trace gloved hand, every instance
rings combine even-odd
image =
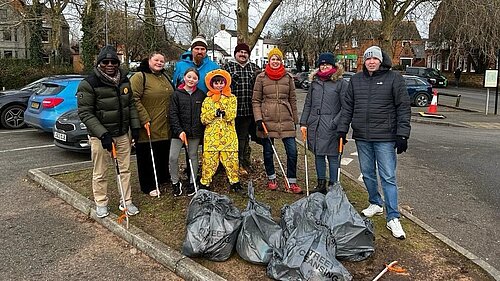
[[[225,110],[221,109],[219,109],[219,111],[220,117],[224,118],[226,113],[225,114]]]
[[[113,140],[111,136],[108,132],[107,132],[103,134],[100,139],[101,141],[102,147],[110,152],[112,151],[112,146]]]
[[[137,143],[139,139],[140,131],[140,129],[131,129],[131,136],[135,143]]]
[[[179,139],[185,144],[187,140],[187,137],[185,132],[184,131],[179,134]]]
[[[402,154],[400,153],[406,152],[407,148],[408,148],[407,139],[406,137],[402,136],[396,136],[396,139],[394,147],[396,148],[397,152],[397,154]]]
[[[259,131],[264,131],[263,121],[262,120],[258,120],[257,122],[256,120],[256,125]]]
[[[303,140],[305,141],[307,138],[307,127],[303,126],[302,125],[300,129],[301,131]]]
[[[342,139],[344,145],[348,142],[347,137],[347,133],[345,132],[337,132],[337,138],[338,140]]]

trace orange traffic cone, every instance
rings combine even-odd
[[[433,89],[433,95],[431,103],[428,108],[427,112],[425,113],[430,114],[437,114],[437,108],[438,98],[438,94],[437,90]]]
[[[438,118],[443,119],[447,117],[437,113],[438,99],[438,93],[436,89],[433,89],[433,97],[431,103],[428,108],[427,112],[419,112],[419,114],[423,117],[427,117]]]

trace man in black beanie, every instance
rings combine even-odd
[[[238,138],[238,150],[240,170],[240,175],[245,175],[251,164],[250,155],[249,138],[250,134],[256,140],[256,129],[253,116],[252,103],[253,88],[257,74],[260,70],[257,65],[249,61],[251,53],[249,46],[245,43],[238,43],[234,50],[234,60],[228,61],[223,68],[230,73],[232,78],[231,89],[232,93],[237,97],[237,116],[235,122],[236,130]]]
[[[108,215],[107,177],[108,163],[113,144],[115,145],[123,190],[123,194],[126,207],[121,201],[119,206],[120,210],[126,209],[128,215],[134,215],[140,212],[131,199],[130,172],[129,168],[130,163],[131,140],[128,135],[131,129],[133,139],[138,140],[140,125],[137,111],[132,100],[132,93],[126,73],[119,68],[120,62],[114,47],[109,45],[102,48],[97,58],[96,65],[93,72],[79,84],[77,95],[78,101],[78,113],[81,120],[86,126],[90,139],[93,168],[92,185],[97,217],[103,218]]]

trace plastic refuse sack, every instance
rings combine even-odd
[[[325,197],[325,202],[326,208],[323,214],[322,222],[329,227],[335,237],[337,249],[336,256],[339,260],[360,261],[366,259],[374,253],[374,240],[375,240],[373,223],[367,218],[362,218],[351,204],[339,183],[337,183],[330,187],[328,192]]]
[[[321,215],[323,211],[324,203],[324,195],[318,192],[317,193],[313,193],[308,197],[304,197],[290,205],[286,205],[282,208],[281,213],[281,218],[280,225],[283,231],[283,237],[286,241],[297,225],[297,224],[306,213],[310,217],[314,217],[318,222],[321,218]]]
[[[223,261],[228,259],[231,255],[236,242],[239,229],[241,225],[241,213],[233,204],[230,198],[207,190],[200,189],[192,199],[188,208],[186,234],[182,249],[183,254],[190,257],[203,257],[215,261]]]
[[[322,225],[320,218],[317,217],[319,209],[322,206],[321,195],[312,195],[304,200],[299,200],[297,205],[293,206],[295,203],[287,207],[289,211],[298,206],[306,206],[305,212],[301,214],[295,212],[295,224],[287,230],[291,231],[284,245],[280,248],[273,248],[273,256],[267,268],[267,275],[277,280],[352,280],[352,277],[342,264],[335,259],[335,240],[333,234],[328,227]]]
[[[272,250],[271,246],[278,247],[280,246],[281,234],[282,233],[281,228],[272,218],[271,209],[268,205],[255,200],[253,184],[249,181],[248,188],[248,192],[249,200],[246,208],[244,212],[242,212],[242,222],[236,245],[236,249],[241,258],[247,261],[258,264],[268,264],[272,254]]]

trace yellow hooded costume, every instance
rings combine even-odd
[[[204,135],[203,152],[202,173],[201,184],[207,186],[209,185],[220,161],[224,166],[231,184],[239,182],[238,173],[238,141],[235,126],[235,120],[237,112],[237,100],[236,96],[232,95],[230,87],[231,81],[231,77],[229,73],[222,69],[219,69],[208,72],[205,78],[205,82],[209,90],[205,99],[202,105],[201,116],[201,122],[206,125]],[[216,90],[210,82],[216,76],[221,76],[227,81],[222,91]],[[216,117],[218,110],[225,113]]]

